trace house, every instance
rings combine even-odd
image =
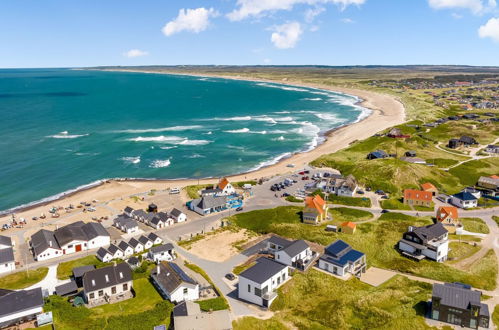
[[[489,145],[483,150],[487,153],[495,153],[495,154],[499,153],[499,146],[497,145]]]
[[[113,220],[113,225],[120,230],[128,234],[131,234],[137,232],[139,228],[137,222],[133,219],[125,215],[120,215]]]
[[[157,215],[162,221],[164,223],[164,227],[171,226],[174,224],[174,220],[170,213],[169,214],[165,212],[159,212]]]
[[[12,240],[11,237],[0,235],[0,250],[3,249],[5,249],[13,247],[14,245]]]
[[[499,191],[499,177],[495,176],[488,177],[484,176],[482,176],[478,179],[477,184],[477,186],[484,189],[495,191]]]
[[[148,214],[148,213],[141,209],[139,210],[134,210],[132,216],[135,219],[143,223],[144,223]]]
[[[157,263],[164,261],[171,261],[175,259],[176,257],[173,245],[170,243],[152,247],[149,251],[147,257]]]
[[[418,190],[410,189],[405,189],[404,192],[404,204],[406,204],[412,206],[421,206],[430,207],[432,203],[432,192]]]
[[[344,222],[340,225],[341,229],[341,232],[347,234],[354,234],[356,230],[356,223],[350,222]]]
[[[124,241],[120,241],[120,242],[118,245],[118,247],[123,253],[124,258],[126,258],[134,254],[134,250],[128,243]]]
[[[366,258],[365,254],[352,248],[352,247],[342,240],[337,240],[325,248],[324,254],[319,259],[318,267],[323,270],[344,278],[348,277],[350,274],[359,277],[366,271]]]
[[[465,209],[477,207],[478,205],[478,199],[470,193],[468,192],[461,192],[456,194],[455,194],[450,197],[450,203],[455,206]]]
[[[105,262],[109,262],[114,259],[114,256],[106,249],[101,247],[98,251],[97,250],[96,256],[100,261]]]
[[[134,253],[139,253],[143,252],[144,248],[144,245],[137,240],[138,239],[132,238],[128,241],[128,245],[132,247],[134,251]]]
[[[463,145],[467,147],[475,145],[478,145],[478,143],[474,138],[467,136],[462,136],[459,140],[462,144]]]
[[[178,223],[183,222],[187,220],[187,215],[176,208],[173,208],[170,213],[170,216],[174,219],[175,223]]]
[[[132,288],[132,272],[129,266],[125,263],[122,263],[105,267],[86,272],[83,277],[83,291],[86,303],[91,307],[93,307],[107,303],[113,303],[125,300],[133,297]]]
[[[449,283],[441,284],[435,283],[433,286],[431,302],[431,310],[430,317],[435,320],[452,324],[461,327],[466,327],[474,329],[481,327],[487,329],[490,324],[490,314],[487,304],[482,303],[482,292],[473,290],[469,286],[459,283]]]
[[[201,312],[200,305],[190,301],[185,301],[180,303],[173,308],[173,322],[175,330],[232,330],[232,324],[229,310],[222,310],[206,312]]]
[[[251,267],[239,274],[238,291],[238,298],[266,308],[270,307],[273,301],[277,298],[277,294],[276,290],[283,284],[290,279],[288,266],[279,262],[266,258],[259,258],[254,266]]]
[[[135,269],[139,267],[141,264],[140,260],[137,257],[133,256],[126,261],[128,265],[129,265],[131,269]]]
[[[421,190],[427,192],[431,192],[432,196],[436,196],[438,194],[438,190],[432,183],[428,182],[421,184]]]
[[[192,200],[189,204],[189,208],[193,211],[201,215],[207,215],[213,213],[219,212],[227,209],[227,196],[221,196],[207,195],[209,196],[204,196],[200,198]]]
[[[218,184],[217,187],[219,189],[223,192],[220,193],[223,195],[231,195],[236,193],[236,191],[232,184],[228,181],[228,179],[224,177],[225,178],[220,179]]]
[[[454,234],[458,228],[462,227],[460,220],[459,222],[458,212],[457,208],[452,206],[443,206],[439,207],[436,213],[436,217],[437,221],[441,223],[446,228],[449,233]]]
[[[148,224],[150,226],[154,228],[155,229],[160,229],[166,227],[168,222],[168,218],[164,219],[166,218],[159,216],[159,213],[158,215],[152,218]],[[173,219],[170,220],[173,222]]]
[[[174,303],[179,303],[185,301],[195,300],[199,299],[199,284],[190,277],[175,263],[163,261],[157,265],[151,273],[151,280],[162,296]]]
[[[12,290],[0,289],[0,314],[0,328],[4,329],[9,327],[18,328],[15,326],[21,324],[35,320],[37,315],[43,312],[44,301],[41,287],[36,289],[26,290],[20,290],[14,291]]]
[[[83,286],[83,277],[86,272],[91,271],[95,269],[95,265],[85,265],[87,266],[82,266],[73,268],[72,272],[73,274],[73,278],[78,288]]]
[[[406,157],[416,157],[416,152],[412,150],[408,151],[406,151],[405,154]]]
[[[164,241],[161,238],[154,233],[149,233],[147,237],[151,242],[152,240],[153,245],[157,245],[162,243]]]
[[[274,256],[274,260],[288,266],[302,270],[308,269],[315,257],[315,253],[311,249],[309,245],[304,240],[288,240],[275,235],[272,235],[267,241],[267,250]]]
[[[30,245],[33,251],[34,256],[36,261],[46,260],[63,255],[106,246],[110,245],[110,235],[102,225],[94,222],[86,223],[79,221],[60,228],[53,231],[42,229],[31,236]]]
[[[410,136],[411,135],[406,135],[402,133],[402,131],[398,128],[393,128],[388,132],[387,136],[393,138],[409,138]]]
[[[15,270],[15,264],[14,251],[12,247],[8,248],[2,249],[0,249],[0,274],[11,272]]]
[[[126,208],[125,206],[124,213],[125,215],[132,218],[134,217],[133,212],[134,214],[134,209],[131,207],[127,206]]]
[[[124,253],[119,247],[114,244],[111,244],[107,249],[108,252],[112,255],[112,259],[123,259],[124,257]]]
[[[328,193],[332,193],[338,196],[342,196],[351,197],[355,194],[358,188],[358,183],[353,175],[348,175],[346,178],[342,176],[333,176],[327,181],[329,181],[326,185],[326,189],[325,189]]]
[[[448,148],[455,149],[461,146],[462,146],[462,142],[458,139],[452,138],[454,139],[450,139],[447,145]]]
[[[381,150],[377,150],[372,152],[367,155],[367,159],[371,160],[376,159],[383,159],[389,157],[387,153],[385,151]]]
[[[153,245],[153,241],[152,241],[147,237],[143,235],[139,237],[138,241],[144,246],[144,250],[146,250],[150,249]]]
[[[421,227],[417,227],[409,226],[408,231],[403,234],[403,238],[398,243],[398,248],[405,256],[419,260],[426,258],[439,262],[443,262],[447,260],[449,247],[448,236],[448,232],[440,221],[434,224]]]
[[[467,187],[461,191],[469,193],[472,195],[477,199],[480,199],[482,194],[481,191],[473,187]]]
[[[305,206],[303,212],[303,222],[310,224],[318,224],[324,220],[328,219],[328,213],[329,209],[326,202],[322,198],[319,194],[314,196],[310,196],[305,199]]]
[[[211,187],[203,190],[201,190],[201,196],[216,195],[222,195],[223,190],[218,188]]]

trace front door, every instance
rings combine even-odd
[[[82,248],[81,244],[77,244],[79,245],[75,245],[75,250],[76,252],[80,252],[82,249]]]

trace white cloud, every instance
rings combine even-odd
[[[457,13],[452,13],[451,16],[455,19],[459,19],[463,18],[463,16]]]
[[[285,49],[294,48],[299,40],[303,32],[300,23],[296,22],[292,22],[277,26],[272,29],[275,31],[271,36],[271,40],[275,47],[281,49]]]
[[[325,9],[324,7],[316,7],[314,8],[310,8],[305,11],[305,20],[307,23],[311,23],[314,21],[315,17],[319,15],[326,10]]]
[[[212,8],[207,9],[202,7],[195,9],[180,9],[178,16],[173,20],[169,22],[162,28],[162,32],[167,36],[184,31],[196,33],[202,32],[208,28],[210,23],[210,17],[214,17],[218,16],[218,12]]]
[[[237,21],[245,19],[249,17],[260,16],[264,15],[268,12],[272,12],[280,10],[291,10],[296,5],[302,4],[309,5],[317,5],[330,3],[339,5],[343,9],[350,5],[362,5],[367,0],[238,0],[237,3],[238,8],[226,15],[231,21]]]
[[[146,56],[150,54],[146,51],[144,51],[137,49],[132,49],[128,51],[124,53],[123,52],[123,56],[130,58],[134,58],[144,56]]]
[[[349,18],[344,18],[340,20],[342,22],[347,24],[351,24],[355,23],[355,21]]]
[[[476,14],[484,12],[486,10],[491,9],[496,7],[496,1],[494,0],[435,0],[427,0],[431,8],[438,9],[449,9],[454,8],[467,9],[471,11]]]
[[[482,38],[486,38],[488,37],[492,39],[497,42],[499,42],[499,18],[491,18],[486,24],[481,26],[478,31],[480,37]]]

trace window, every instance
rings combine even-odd
[[[72,243],[71,245],[68,245],[68,249],[73,247]]]
[[[249,283],[248,286],[248,292],[251,292],[251,287]]]
[[[111,292],[112,294],[116,294],[117,291],[115,285],[113,288],[112,286]]]
[[[262,293],[261,289],[255,287],[254,294],[259,297],[263,296],[262,295]]]
[[[277,255],[277,259],[280,259],[280,255]]]
[[[89,299],[94,299],[95,298],[95,294],[94,293],[90,293],[89,295]]]
[[[188,294],[188,288],[184,288],[183,290],[183,294],[186,295]]]
[[[124,284],[123,285],[123,291],[127,291],[128,289],[128,284],[126,283]]]
[[[103,290],[99,290],[98,292],[98,296],[100,297],[103,296],[104,293]]]
[[[284,282],[286,278],[286,273],[283,273],[282,276],[282,281]]]

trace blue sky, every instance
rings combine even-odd
[[[0,67],[68,67],[110,65],[137,65],[218,64],[241,65],[268,64],[281,65],[315,64],[328,65],[414,64],[458,64],[499,66],[499,6],[495,0],[176,0],[83,0],[79,1],[57,0],[2,0],[0,4]]]

